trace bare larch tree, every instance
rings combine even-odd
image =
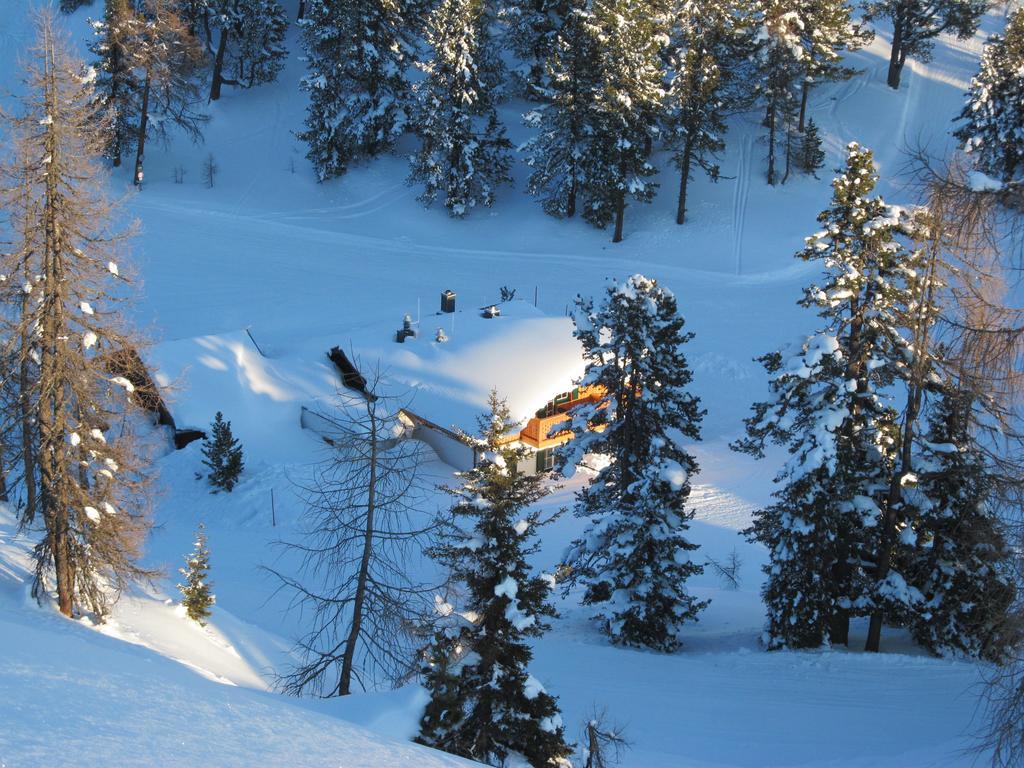
[[[433,614],[432,597],[438,587],[423,584],[413,572],[439,527],[438,516],[423,512],[429,484],[422,479],[423,443],[399,438],[403,430],[395,400],[345,391],[343,407],[335,413],[320,414],[332,444],[326,460],[315,467],[310,480],[298,486],[307,506],[300,541],[282,542],[285,551],[300,555],[298,575],[287,575],[282,568],[269,569],[293,595],[291,606],[301,614],[309,631],[296,643],[302,662],[280,680],[282,689],[296,695],[308,691],[323,697],[351,694],[354,682],[365,690],[383,682],[396,682],[415,670],[415,633]],[[380,377],[374,374],[366,391],[373,392]]]
[[[3,416],[5,432],[18,435],[22,480],[28,502],[22,509],[23,525],[42,520],[43,536],[35,549],[36,577],[34,592],[40,600],[55,586],[58,608],[66,617],[86,609],[102,617],[121,590],[135,580],[149,575],[137,562],[148,526],[148,497],[142,460],[130,434],[133,386],[110,371],[111,356],[133,344],[119,309],[129,290],[118,265],[128,234],[117,231],[118,208],[106,198],[100,164],[106,116],[96,109],[91,77],[82,63],[68,53],[68,42],[55,31],[53,17],[44,11],[37,18],[37,40],[27,61],[25,93],[17,115],[5,116],[6,142],[12,150],[3,174],[2,204],[13,243],[0,265],[4,281],[18,287],[2,294],[2,352],[10,362]]]

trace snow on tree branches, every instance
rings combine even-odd
[[[577,406],[570,411],[573,439],[559,454],[567,473],[588,453],[603,454],[610,461],[577,497],[575,515],[591,520],[586,535],[573,543],[566,562],[571,567],[570,584],[584,586],[583,602],[595,606],[595,614],[614,643],[670,651],[679,647],[678,632],[685,621],[693,619],[708,604],[687,593],[684,582],[704,570],[689,554],[698,548],[684,536],[694,512],[686,509],[692,476],[698,471],[697,463],[679,441],[699,439],[699,425],[703,415],[698,398],[687,391],[692,375],[681,347],[690,339],[672,293],[653,280],[636,274],[622,282],[612,282],[598,308],[590,299],[578,299],[575,334],[584,346],[588,369],[579,384],[602,389],[604,394],[599,401]]]
[[[204,440],[202,448],[203,462],[210,470],[207,476],[214,493],[224,490],[230,492],[236,484],[244,468],[243,454],[241,444],[231,433],[231,423],[223,419],[223,414],[218,411],[212,424],[210,436]]]
[[[185,579],[185,583],[176,585],[182,596],[182,604],[188,617],[203,626],[211,614],[211,608],[215,603],[215,596],[211,591],[212,584],[209,580],[209,554],[204,526],[201,522],[197,530],[193,550],[185,559],[185,567],[178,570]]]
[[[564,730],[556,701],[528,671],[532,653],[528,640],[540,636],[546,628],[544,619],[555,614],[548,600],[554,578],[532,573],[526,558],[536,551],[536,531],[545,521],[533,505],[547,494],[540,476],[522,474],[517,468],[529,455],[529,450],[507,440],[513,425],[506,403],[493,391],[489,398],[490,412],[479,420],[485,458],[476,468],[462,475],[462,487],[450,490],[456,500],[452,510],[455,536],[434,550],[433,555],[450,569],[454,581],[465,585],[465,597],[458,615],[446,606],[447,627],[442,626],[428,655],[425,680],[431,695],[417,740],[429,746],[494,765],[506,765],[518,760],[537,768],[568,764]]]

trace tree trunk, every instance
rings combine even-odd
[[[897,18],[894,22],[893,40],[891,49],[887,80],[887,84],[894,89],[898,89],[900,85],[902,71],[906,58],[906,54],[903,50],[903,23],[901,19]]]
[[[137,149],[133,182],[135,186],[141,188],[144,174],[143,168],[146,137],[148,129],[148,110],[151,87],[151,71],[147,68],[144,82],[137,142]]]
[[[677,226],[685,223],[687,190],[692,160],[692,140],[688,138],[685,145],[684,150],[680,164],[680,180],[676,219]]]
[[[112,104],[117,105],[119,97],[119,74],[123,65],[123,49],[119,42],[115,42],[111,53],[112,61],[112,72],[110,84],[110,99]],[[119,122],[114,125],[114,136],[111,148],[112,154],[112,165],[120,168],[123,152],[121,131]]]
[[[577,184],[575,171],[575,167],[572,176],[572,180],[568,194],[566,209],[566,214],[567,218],[571,218],[575,216],[577,201]]]
[[[209,97],[209,101],[218,101],[221,95],[221,88],[223,81],[223,68],[225,56],[229,33],[226,28],[221,28],[217,50],[215,55],[211,87]]]
[[[40,389],[41,393],[39,413],[42,512],[55,571],[59,611],[71,618],[74,599],[74,570],[69,539],[69,507],[55,493],[58,487],[60,471],[57,461],[64,439],[59,419],[63,388],[58,385],[61,326],[59,313],[63,311],[64,301],[60,262],[61,237],[60,220],[62,204],[58,181],[61,160],[56,130],[61,118],[62,106],[58,101],[54,44],[47,28],[44,33],[45,77],[44,96],[47,114],[54,117],[46,129],[45,147],[49,160],[50,172],[46,174],[43,207],[43,314],[39,337],[40,359]]]
[[[916,424],[922,405],[926,380],[929,370],[930,325],[927,320],[927,314],[934,304],[935,300],[933,283],[938,259],[933,245],[927,275],[928,283],[926,297],[918,306],[918,314],[913,343],[914,357],[912,362],[907,405],[901,437],[899,470],[891,478],[876,561],[875,582],[880,582],[888,576],[896,534],[896,511],[902,504],[902,478],[913,470],[913,446]],[[869,652],[879,652],[883,615],[881,610],[877,609],[871,614],[865,650]]]
[[[786,143],[785,170],[781,182],[784,186],[790,176],[791,168],[792,142],[792,133],[791,129],[788,125],[786,128]]]
[[[364,534],[364,545],[357,580],[356,592],[354,597],[352,621],[345,647],[338,689],[338,695],[342,696],[351,694],[351,681],[356,647],[360,632],[369,574],[369,566],[373,551],[373,541],[375,518],[378,445],[378,423],[374,404],[368,403],[368,409],[370,420],[370,470],[368,483]]]
[[[306,0],[299,0],[297,18],[298,20],[302,20],[305,16],[306,4]]]
[[[625,208],[625,192],[620,192],[617,197],[616,204],[615,228],[612,242],[617,243],[621,242],[623,238],[624,208]]]
[[[774,102],[769,106],[767,115],[768,125],[768,161],[767,178],[769,185],[775,186],[775,160],[776,112]]]
[[[801,134],[805,132],[805,119],[811,85],[810,75],[806,75],[802,84],[801,101],[799,114],[798,131]]]

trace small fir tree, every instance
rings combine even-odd
[[[1011,16],[1002,35],[994,35],[985,47],[979,72],[972,80],[966,105],[958,118],[965,123],[954,133],[980,170],[1004,182],[1015,180],[1020,177],[1024,164],[1024,9],[1019,9]]]
[[[817,171],[824,167],[825,161],[825,154],[822,148],[822,141],[817,124],[812,118],[806,124],[804,133],[799,138],[799,144],[796,155],[796,167],[802,172],[817,177]]]
[[[601,305],[595,308],[592,300],[578,299],[575,334],[582,342],[588,363],[581,384],[604,392],[599,400],[572,408],[570,427],[575,438],[560,452],[562,466],[568,473],[586,453],[604,454],[610,461],[577,497],[575,515],[590,519],[587,535],[573,543],[568,563],[571,567],[570,585],[583,584],[583,603],[595,606],[595,614],[614,643],[671,652],[679,646],[678,634],[683,623],[694,618],[708,604],[687,593],[684,582],[704,569],[689,554],[698,548],[684,536],[694,512],[686,509],[692,476],[698,471],[696,460],[681,445],[682,440],[699,440],[699,425],[703,415],[698,398],[687,391],[692,376],[681,347],[690,339],[672,293],[647,277],[636,275],[610,286]]]
[[[178,570],[184,578],[186,583],[176,585],[182,596],[182,604],[189,618],[204,626],[211,613],[211,608],[215,603],[215,596],[211,591],[212,584],[209,580],[209,553],[204,525],[200,523],[197,530],[193,550],[185,559],[185,567]]]
[[[530,507],[547,493],[540,476],[522,474],[517,467],[530,456],[528,449],[506,439],[514,424],[505,402],[493,391],[489,399],[490,413],[479,420],[485,457],[478,467],[464,474],[462,487],[451,491],[457,500],[452,511],[458,534],[454,540],[435,549],[434,556],[450,568],[453,578],[466,586],[466,600],[462,615],[474,617],[472,623],[462,627],[455,640],[450,633],[441,632],[429,656],[435,664],[425,677],[432,699],[423,718],[418,742],[495,766],[521,761],[537,768],[563,764],[569,754],[556,701],[527,670],[532,656],[529,641],[545,631],[544,619],[555,614],[548,600],[553,579],[532,574],[526,558],[536,550],[535,529],[545,521]],[[450,663],[460,645],[464,654],[453,669]]]
[[[242,445],[232,434],[230,421],[225,421],[221,412],[217,412],[215,419],[211,426],[211,435],[204,441],[202,449],[203,463],[211,470],[207,477],[213,488],[213,494],[223,490],[231,492],[238,481],[244,467]]]

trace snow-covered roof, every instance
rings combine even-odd
[[[583,371],[582,349],[573,335],[570,318],[547,316],[524,301],[502,303],[500,317],[485,319],[475,307],[450,314],[425,315],[416,325],[419,335],[400,344],[394,338],[402,318],[378,318],[366,326],[279,342],[261,352],[245,330],[167,342],[153,347],[145,355],[179,428],[206,426],[220,409],[248,450],[273,461],[292,452],[296,440],[301,406],[326,411],[359,401],[340,386],[340,376],[326,354],[334,346],[340,347],[371,382],[378,366],[382,375],[376,392],[396,398],[394,402],[441,426],[474,431],[476,417],[485,410],[489,391],[494,387],[507,400],[514,417],[524,421],[555,395],[570,388]],[[436,342],[437,328],[443,328],[448,341]]]

